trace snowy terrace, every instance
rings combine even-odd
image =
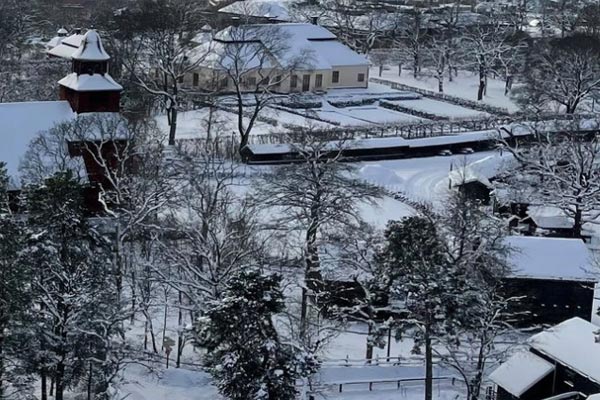
[[[489,114],[443,101],[425,98],[413,92],[392,89],[388,86],[371,83],[369,89],[333,89],[325,94],[307,94],[287,96],[281,95],[273,98],[271,104],[259,113],[259,119],[252,132],[252,136],[278,135],[302,128],[310,127],[314,129],[343,129],[347,131],[359,131],[374,130],[379,133],[390,131],[394,136],[419,130],[418,126],[427,126],[421,132],[431,131],[432,120],[455,122],[460,125],[463,120],[483,120],[491,118]],[[230,137],[233,132],[237,132],[237,104],[232,96],[224,96],[219,99],[219,106],[211,111],[206,107],[188,111],[180,112],[178,122],[178,138],[187,139],[218,135]],[[165,133],[168,129],[167,117],[162,115],[156,118],[159,126]],[[214,132],[208,133],[206,127],[209,120],[213,121]],[[245,101],[250,107],[253,103],[252,96],[247,96]],[[400,106],[402,110],[394,109],[394,106]],[[248,124],[248,116],[243,118]]]
[[[434,92],[438,92],[438,80],[431,74],[424,70],[420,77],[414,78],[411,70],[403,70],[400,76],[398,74],[398,68],[393,66],[385,66],[381,77],[379,77],[379,67],[371,67],[370,76],[405,85]],[[478,83],[478,76],[470,71],[458,71],[458,76],[454,77],[452,82],[448,81],[447,76],[444,77],[444,93],[453,96],[467,100],[476,101],[477,97]],[[504,94],[505,86],[505,82],[499,79],[489,77],[487,91],[481,103],[491,106],[507,109],[510,113],[519,111],[519,107],[511,97]],[[513,85],[514,88],[519,85]]]

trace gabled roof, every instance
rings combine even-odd
[[[280,24],[266,24],[244,25],[236,27],[229,27],[215,34],[212,46],[212,50],[216,53],[216,58],[221,54],[230,53],[227,46],[239,46],[244,43],[262,46],[264,53],[269,53],[282,67],[301,65],[301,68],[320,70],[325,70],[340,66],[368,66],[369,62],[365,56],[357,53],[337,40],[336,36],[322,26],[304,23],[284,23]]]
[[[542,237],[510,236],[505,239],[505,243],[513,250],[509,257],[509,262],[513,268],[509,277],[539,279],[562,280],[592,282],[597,281],[591,253],[581,239],[573,239]]]
[[[84,36],[79,47],[72,55],[72,59],[83,61],[107,61],[111,58],[106,52],[103,47],[101,39],[97,32],[94,30],[88,30]]]
[[[57,57],[68,59],[70,60],[73,54],[79,47],[83,41],[84,35],[80,34],[74,34],[67,37],[63,37],[59,44],[55,47],[50,49],[47,54]]]
[[[600,384],[600,342],[598,342],[598,332],[600,328],[580,318],[575,317],[533,336],[529,341],[530,346],[537,351],[575,371],[581,375],[595,382]]]
[[[570,229],[574,227],[574,220],[565,213],[562,209],[555,207],[533,206],[528,207],[528,215],[531,219],[539,228],[546,229]]]
[[[527,350],[522,350],[513,355],[499,367],[492,372],[489,377],[492,381],[517,398],[521,396],[554,370],[554,366],[549,362]]]

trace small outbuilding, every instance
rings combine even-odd
[[[517,297],[521,299],[513,305],[510,311],[518,316],[519,325],[526,326],[541,325],[552,325],[573,317],[578,317],[590,322],[593,311],[594,289],[598,278],[593,258],[584,241],[580,239],[521,236],[508,236],[505,241],[512,251],[508,261],[512,268],[511,274],[503,279],[503,289],[505,297]]]
[[[531,337],[528,343],[530,349],[520,351],[512,356],[492,373],[489,378],[495,383],[497,400],[538,400],[563,395],[562,399],[595,399],[594,394],[600,393],[600,346],[598,334],[598,327],[585,320],[575,317]]]

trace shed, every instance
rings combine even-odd
[[[574,317],[531,337],[528,342],[529,350],[515,354],[499,367],[490,375],[490,379],[497,385],[497,400],[537,400],[560,395],[566,395],[565,399],[574,399],[600,392],[600,344],[598,338],[598,327],[580,318]]]
[[[596,273],[592,255],[583,241],[579,239],[519,236],[510,236],[505,239],[506,243],[513,251],[508,261],[512,268],[511,274],[502,280],[504,295],[510,297],[524,297],[521,301],[513,306],[511,311],[520,315],[519,320],[521,325],[555,324],[568,318],[577,317],[590,321],[592,315],[594,288],[598,278]]]

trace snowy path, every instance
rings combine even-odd
[[[443,201],[448,192],[448,174],[451,168],[461,167],[467,163],[471,163],[497,153],[493,151],[489,151],[466,155],[458,155],[408,159],[371,162],[360,163],[361,172],[366,180],[385,187],[391,190],[402,192],[414,200],[435,203]],[[376,174],[372,173],[375,168],[379,172]]]

